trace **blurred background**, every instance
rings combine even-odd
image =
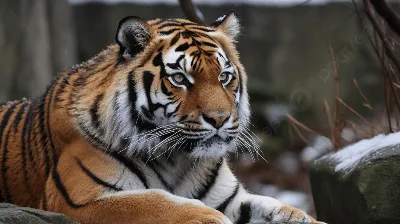
[[[211,23],[219,17],[233,9],[237,12],[243,29],[237,46],[249,77],[249,91],[253,113],[252,128],[262,141],[261,150],[266,161],[254,155],[249,154],[233,155],[232,160],[236,173],[249,189],[253,192],[274,197],[312,213],[314,210],[308,178],[308,162],[335,148],[329,137],[331,127],[326,111],[331,111],[337,95],[362,116],[372,120],[379,120],[384,111],[384,88],[380,63],[369,41],[374,38],[372,27],[364,24],[357,12],[358,1],[332,0],[199,0],[194,2],[200,9],[207,23]],[[33,98],[39,95],[54,76],[66,68],[89,59],[107,46],[114,43],[115,30],[120,19],[133,14],[144,19],[185,17],[177,0],[1,0],[0,5],[0,102],[10,100],[20,99],[24,97]],[[297,131],[293,121],[288,122],[287,113],[314,131]],[[351,129],[342,128],[341,134],[342,140],[352,142],[357,136]],[[350,117],[357,121],[360,117],[342,108],[341,115],[345,121]],[[393,8],[400,13],[400,2],[392,1]],[[366,105],[360,89],[371,105]],[[399,46],[398,41],[393,44]]]

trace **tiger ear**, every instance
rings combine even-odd
[[[217,30],[218,30],[224,33],[230,38],[235,41],[237,37],[240,32],[240,26],[238,18],[235,11],[233,10],[227,14],[220,17],[214,22],[211,25],[217,28]]]
[[[139,53],[143,51],[146,45],[150,42],[151,38],[151,26],[147,22],[140,18],[132,16],[130,16],[122,19],[119,23],[116,34],[116,41],[120,47],[120,54],[123,55],[128,54],[132,57]]]

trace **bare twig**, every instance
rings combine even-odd
[[[389,69],[390,71],[396,79],[396,82],[399,83],[400,83],[400,81],[393,68],[391,64],[389,64]]]
[[[357,81],[355,80],[357,79],[353,79],[353,82],[362,98],[363,98],[366,104],[366,108],[367,106],[371,111],[372,113],[373,111],[373,109],[369,101],[365,95],[364,95],[359,86]]]
[[[298,135],[307,145],[311,145],[310,143],[304,135],[303,135],[295,124],[291,122],[291,125]]]
[[[295,124],[300,127],[306,131],[311,133],[318,134],[317,132],[311,129],[297,120],[292,116],[288,114],[287,115],[287,119],[288,117],[289,121]]]
[[[335,149],[339,149],[341,146],[340,132],[341,130],[340,126],[339,109],[339,103],[337,99],[339,98],[339,91],[340,79],[337,67],[336,59],[335,56],[334,51],[331,45],[329,45],[329,49],[331,57],[331,58],[333,61],[333,65],[335,85],[335,95],[336,97],[334,109],[335,109],[334,116],[335,121],[334,138]]]
[[[366,119],[366,118],[361,115],[351,107],[342,100],[343,99],[337,98],[338,100],[343,106],[356,115],[362,120],[366,123],[372,128],[370,129],[373,129],[378,130],[372,125],[373,124]]]
[[[199,24],[204,24],[205,20],[203,15],[199,9],[193,4],[192,0],[179,0],[181,8],[187,18],[188,19]]]
[[[335,146],[335,126],[333,124],[331,115],[329,105],[327,101],[325,99],[324,101],[324,106],[327,116],[328,121],[330,128],[331,140],[334,144]]]
[[[400,85],[396,83],[392,83],[396,88],[400,88]]]
[[[384,83],[385,101],[386,112],[389,128],[389,132],[392,133],[393,133],[393,131],[391,123],[390,106],[390,94],[388,86],[389,84],[392,88],[394,86],[390,84],[393,83],[388,79],[389,75],[389,74],[386,73],[385,70],[383,71],[385,79],[384,78]],[[382,63],[384,63],[384,58],[383,56],[383,61]],[[386,66],[383,64],[382,67]],[[384,47],[383,50],[384,52]]]

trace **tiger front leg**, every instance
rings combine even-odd
[[[86,204],[74,208],[67,205],[54,207],[50,206],[49,210],[65,214],[73,220],[83,224],[89,223],[104,224],[114,223],[125,224],[141,223],[144,224],[163,223],[168,224],[190,224],[194,223],[199,224],[231,224],[230,220],[218,211],[208,207],[196,200],[191,200],[178,197],[161,190],[144,190],[142,191],[131,191],[115,193]],[[57,205],[62,205],[60,200]]]

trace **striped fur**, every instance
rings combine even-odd
[[[116,36],[117,44],[109,47],[87,62],[70,68],[58,75],[36,101],[21,100],[0,105],[0,159],[1,163],[0,200],[6,202],[63,213],[82,223],[196,223],[242,223],[273,220],[314,221],[310,216],[277,200],[247,193],[229,169],[225,156],[241,147],[252,149],[258,145],[247,129],[250,113],[246,88],[246,75],[235,48],[235,39],[239,32],[239,23],[234,13],[230,13],[209,26],[202,26],[183,19],[153,20],[147,22],[135,17],[129,17],[121,21]]]

